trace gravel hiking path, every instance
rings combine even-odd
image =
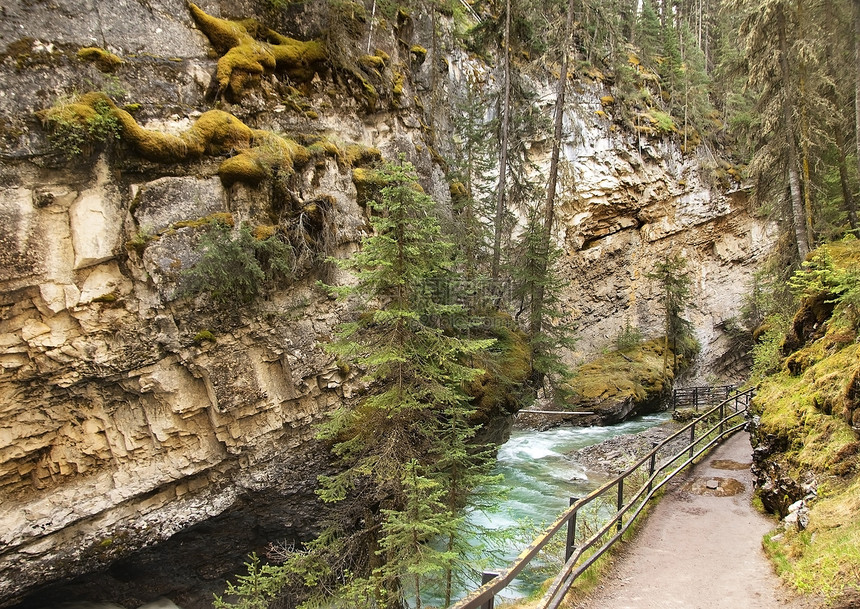
[[[669,490],[653,509],[635,538],[626,544],[597,587],[587,598],[572,605],[575,609],[769,609],[778,608],[805,609],[813,605],[794,595],[782,585],[761,547],[762,536],[776,525],[774,521],[757,512],[752,506],[753,477],[749,469],[752,453],[747,432],[739,432],[712,451],[702,463],[670,484]]]

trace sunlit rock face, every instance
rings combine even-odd
[[[776,226],[752,214],[745,192],[707,183],[701,159],[681,155],[675,142],[640,144],[635,137],[608,132],[602,118],[576,118],[571,130],[579,135],[565,151],[572,165],[571,180],[576,192],[562,201],[557,237],[565,252],[561,274],[570,281],[567,304],[577,328],[578,345],[572,359],[579,362],[603,348],[614,348],[615,340],[627,325],[638,328],[646,338],[663,335],[663,305],[658,284],[648,277],[658,263],[676,254],[686,258],[694,305],[686,311],[702,350],[690,374],[692,382],[737,381],[743,372],[742,354],[733,353],[725,328],[738,316],[745,294],[749,292],[752,273],[769,253],[776,240]]]
[[[182,0],[118,3],[57,1],[49,5],[14,0],[0,11],[0,345],[0,606],[10,604],[36,586],[102,568],[182,532],[210,585],[236,569],[236,554],[212,567],[191,540],[210,522],[257,532],[233,550],[240,557],[272,538],[308,538],[322,514],[313,494],[316,476],[329,466],[314,436],[314,425],[335,405],[361,391],[362,386],[324,351],[339,321],[354,313],[315,287],[316,280],[349,281],[325,264],[306,265],[294,279],[251,306],[220,307],[182,294],[183,271],[199,260],[200,226],[219,213],[255,225],[275,225],[292,210],[327,201],[333,237],[329,253],[346,257],[365,234],[368,219],[349,166],[334,158],[323,159],[290,176],[286,198],[267,185],[225,184],[216,176],[221,157],[165,165],[143,160],[116,143],[105,150],[64,163],[47,154],[46,134],[34,113],[77,91],[106,90],[118,104],[139,105],[134,118],[144,127],[180,134],[212,106],[216,60]],[[647,274],[662,257],[677,250],[688,259],[698,308],[689,311],[703,349],[700,376],[722,373],[714,365],[726,354],[720,325],[737,313],[748,276],[771,244],[772,228],[747,214],[744,195],[704,183],[697,159],[680,154],[676,145],[624,135],[600,112],[601,85],[575,80],[567,119],[556,239],[564,250],[561,273],[569,283],[564,302],[579,330],[574,363],[610,344],[628,321],[647,336],[661,334],[661,300]],[[466,63],[479,68],[493,87],[493,69],[453,49],[450,18],[417,14],[396,35],[375,33],[371,46],[382,49],[404,77],[398,101],[369,111],[329,75],[306,84],[300,112],[283,102],[293,94],[284,75],[264,75],[243,100],[218,104],[258,129],[318,134],[338,143],[378,148],[387,160],[403,154],[417,166],[424,188],[450,213],[449,182],[435,152],[450,153],[455,112],[450,102],[462,93]],[[268,3],[225,0],[200,4],[213,15],[267,18],[278,31],[306,40],[322,29],[314,2],[291,13],[274,13]],[[99,44],[125,60],[113,75],[75,57],[78,49]],[[536,164],[548,164],[548,141],[531,143]],[[419,62],[410,46],[426,48],[428,56]],[[540,102],[552,112],[551,92]],[[434,48],[433,27],[442,33]]]
[[[636,328],[647,338],[663,335],[663,309],[659,287],[649,276],[657,263],[677,254],[686,259],[694,305],[686,311],[702,350],[689,376],[688,382],[731,381],[744,371],[743,354],[733,354],[724,327],[737,317],[753,272],[768,254],[776,241],[776,225],[753,215],[746,192],[711,159],[692,154],[682,154],[679,138],[658,140],[627,133],[610,120],[611,111],[599,103],[608,90],[584,78],[574,84],[571,105],[565,115],[555,238],[564,251],[560,275],[570,283],[565,295],[565,308],[576,328],[577,346],[569,361],[580,362],[602,349],[613,348],[617,337],[627,325]],[[549,142],[533,146],[538,164],[549,167]],[[553,94],[546,90],[546,113],[552,113]]]

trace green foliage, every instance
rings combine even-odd
[[[642,7],[637,20],[637,41],[639,46],[642,50],[643,57],[648,59],[650,63],[656,64],[656,58],[662,54],[663,41],[661,39],[661,26],[659,17],[654,8],[653,3],[649,0],[643,0]]]
[[[446,320],[464,313],[462,306],[436,300],[433,286],[450,279],[453,244],[443,239],[432,201],[418,186],[413,167],[403,162],[380,171],[380,199],[369,203],[373,233],[352,258],[335,262],[354,273],[356,283],[345,287],[325,286],[333,294],[357,299],[365,311],[354,321],[343,324],[329,349],[343,368],[361,373],[370,391],[356,404],[343,402],[318,429],[318,437],[328,443],[339,468],[334,474],[319,477],[318,495],[325,502],[337,502],[339,518],[303,549],[286,553],[283,563],[267,573],[278,589],[291,586],[306,607],[383,607],[420,606],[420,593],[427,585],[446,586],[464,566],[457,550],[462,507],[473,488],[492,486],[496,479],[488,474],[492,461],[488,451],[472,445],[476,429],[471,420],[475,410],[463,388],[483,372],[462,363],[478,358],[493,341],[459,338],[445,334]]]
[[[533,208],[529,215],[528,223],[516,248],[509,274],[515,279],[514,299],[519,302],[519,310],[527,313],[532,356],[533,375],[540,386],[545,378],[556,392],[561,392],[556,397],[560,402],[564,400],[563,388],[570,376],[570,370],[561,357],[561,350],[574,348],[573,329],[561,304],[561,293],[567,284],[557,275],[557,263],[562,253],[552,242],[543,227],[543,220]]]
[[[53,150],[69,158],[91,153],[99,147],[119,139],[121,132],[121,126],[108,103],[104,101],[98,101],[90,106],[82,103],[76,99],[61,99],[50,109],[43,114],[43,119],[48,128],[49,138]]]
[[[790,289],[800,298],[811,298],[823,295],[830,297],[828,302],[835,303],[834,317],[837,322],[855,328],[860,328],[860,256],[855,252],[860,251],[859,241],[852,236],[840,243],[817,249],[808,260],[803,262],[801,269],[797,270],[789,282]],[[852,251],[857,259],[847,264],[834,265],[831,249],[839,247],[843,250]]]
[[[425,474],[425,468],[414,458],[404,464],[401,479],[403,498],[403,508],[382,510],[382,521],[379,553],[385,556],[385,561],[380,571],[391,570],[390,576],[381,578],[400,581],[407,595],[413,599],[416,606],[420,606],[423,583],[437,578],[447,571],[451,571],[459,556],[453,550],[439,549],[429,542],[438,536],[455,537],[462,518],[453,517],[445,502],[447,492],[441,481]]]
[[[237,596],[238,601],[234,603],[224,601],[222,596],[215,595],[214,602],[215,609],[268,609],[271,601],[277,597],[280,592],[282,585],[281,578],[276,576],[277,569],[269,565],[262,564],[257,554],[251,554],[245,565],[248,575],[238,575],[235,583],[228,583],[225,594]]]
[[[651,120],[658,132],[666,134],[675,131],[676,127],[672,116],[668,113],[657,110],[652,110],[648,113]]]
[[[788,320],[785,316],[775,314],[768,317],[763,324],[763,328],[752,348],[753,364],[750,381],[754,384],[769,375],[780,370],[782,362],[782,345],[790,325]]]
[[[455,100],[454,126],[456,133],[454,140],[454,152],[451,164],[451,175],[454,181],[451,190],[454,215],[453,238],[462,245],[457,251],[463,275],[469,280],[477,280],[489,267],[492,232],[488,219],[493,217],[496,193],[493,177],[498,170],[498,140],[494,137],[496,126],[495,121],[486,120],[486,106],[492,102],[484,83],[477,81],[477,76],[467,81],[463,97]]]
[[[625,325],[615,340],[615,348],[619,351],[625,351],[639,346],[643,340],[643,336],[639,328],[631,325],[628,319]]]
[[[291,246],[283,241],[278,234],[261,240],[255,237],[250,226],[244,222],[235,234],[227,224],[216,221],[208,225],[200,238],[198,249],[201,255],[197,263],[182,272],[183,293],[191,295],[207,294],[213,301],[221,305],[238,305],[250,303],[265,289],[273,285],[276,280],[290,277],[293,271],[294,257]]]
[[[648,278],[656,280],[660,286],[663,294],[663,304],[665,315],[664,327],[667,345],[664,356],[668,357],[668,342],[672,342],[672,351],[674,355],[673,371],[677,371],[677,359],[678,355],[688,356],[695,352],[698,346],[692,338],[692,324],[681,316],[691,301],[691,281],[686,271],[687,261],[681,254],[676,253],[655,264],[654,270],[646,274]]]

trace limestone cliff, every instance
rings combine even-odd
[[[362,66],[320,67],[307,58],[280,70],[275,52],[258,40],[249,44],[261,55],[245,64],[225,64],[226,54],[181,0],[12,2],[0,10],[0,386],[0,605],[10,604],[36,585],[94,570],[220,514],[265,504],[262,515],[241,521],[279,538],[307,537],[320,513],[313,499],[314,479],[326,467],[311,427],[332,405],[361,389],[321,348],[346,312],[314,286],[315,279],[344,280],[314,257],[297,264],[294,279],[250,305],[231,309],[181,295],[182,270],[194,264],[201,228],[215,215],[258,226],[292,226],[313,204],[327,205],[328,253],[344,256],[355,247],[365,227],[362,187],[349,146],[379,150],[386,159],[405,153],[420,170],[426,190],[445,206],[451,203],[440,157],[450,149],[451,108],[439,101],[456,95],[466,64],[478,62],[452,45],[450,17],[397,14],[392,21],[360,19],[362,44],[380,50]],[[725,352],[719,324],[736,313],[747,276],[770,243],[770,228],[746,213],[743,194],[704,183],[698,162],[669,142],[641,141],[617,129],[600,105],[604,84],[581,80],[571,107],[565,155],[574,171],[561,209],[558,238],[565,250],[563,274],[571,282],[566,304],[579,326],[578,361],[609,343],[628,320],[650,334],[659,334],[657,299],[644,274],[668,249],[681,248],[695,271],[699,308],[692,315],[704,349],[703,376]],[[52,149],[37,112],[92,89],[107,93],[123,113],[125,133],[159,133],[157,142],[187,142],[196,121],[216,105],[255,130],[290,135],[309,148],[316,143],[327,150],[273,169],[257,156],[249,161],[267,180],[225,179],[224,164],[246,150],[208,143],[192,159],[136,147],[122,138],[65,160]],[[315,2],[276,11],[270,4],[239,0],[201,3],[207,15],[240,18],[255,15],[272,30],[264,35],[271,47],[321,39],[323,11]],[[119,61],[91,62],[81,48],[100,47]],[[205,576],[218,582],[236,566],[228,562]],[[533,143],[534,161],[545,166],[544,142]],[[432,27],[443,33],[434,44]]]

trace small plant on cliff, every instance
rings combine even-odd
[[[121,126],[108,103],[99,101],[90,106],[73,99],[65,99],[58,100],[50,109],[39,114],[48,131],[50,143],[54,151],[68,158],[92,153],[95,149],[111,141],[119,139],[121,131]]]
[[[183,292],[190,295],[207,294],[218,304],[247,304],[259,295],[264,288],[272,285],[277,278],[289,277],[292,273],[294,258],[291,246],[284,242],[277,233],[264,239],[256,239],[249,224],[243,224],[235,234],[227,224],[217,221],[208,225],[199,242],[200,259],[196,264],[182,273],[184,282]]]

